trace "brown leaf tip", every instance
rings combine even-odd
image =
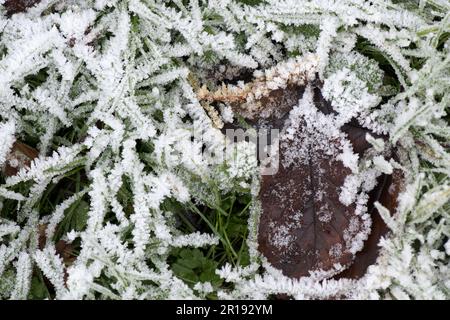
[[[29,8],[40,2],[42,0],[6,0],[3,5],[6,9],[6,12],[8,16],[10,16],[17,13],[24,12]]]
[[[37,150],[17,140],[13,145],[10,152],[7,157],[4,166],[2,170],[5,176],[7,177],[16,175],[22,168],[28,168],[30,165],[33,159],[37,158],[39,154]]]

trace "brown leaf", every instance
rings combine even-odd
[[[378,255],[378,241],[387,231],[387,227],[372,204],[378,200],[393,213],[396,209],[398,193],[403,183],[403,176],[396,170],[393,176],[380,176],[377,187],[369,194],[368,211],[372,221],[372,227],[370,231],[370,219],[366,220],[356,213],[356,204],[346,206],[338,199],[345,179],[351,173],[337,157],[343,144],[350,142],[354,152],[361,157],[371,146],[365,138],[368,133],[374,137],[386,139],[388,137],[377,135],[363,127],[354,119],[338,129],[346,134],[346,138],[331,138],[322,134],[320,129],[303,119],[296,130],[294,140],[281,142],[279,154],[281,163],[289,163],[281,166],[275,175],[262,177],[259,197],[261,201],[262,210],[260,219],[258,240],[259,249],[272,265],[282,271],[285,275],[296,278],[306,276],[315,271],[324,271],[322,278],[336,277],[358,278],[365,274],[367,267],[375,262]],[[198,98],[213,103],[217,101],[227,103],[254,128],[283,129],[286,124],[290,112],[304,93],[306,84],[313,86],[313,104],[324,115],[336,114],[329,101],[324,99],[321,92],[322,83],[316,74],[316,79],[305,83],[300,76],[292,81],[287,81],[284,89],[271,90],[265,83],[265,78],[257,78],[237,89],[225,85],[213,93],[202,87],[198,92]],[[353,254],[351,249],[353,238],[358,234],[367,239],[362,250]],[[242,128],[242,123],[226,124],[222,130]],[[292,154],[301,153],[301,159],[292,160]],[[263,92],[257,100],[250,97],[258,96],[258,92]]]
[[[6,9],[7,15],[10,16],[16,13],[25,12],[28,8],[33,6],[41,1],[42,0],[6,0],[3,5]]]
[[[299,149],[303,149],[302,153],[303,161],[297,161],[291,166],[281,165],[278,173],[272,176],[262,176],[260,195],[262,210],[259,227],[259,249],[273,266],[281,270],[285,275],[296,278],[306,276],[315,271],[331,272],[322,276],[329,277],[346,267],[352,266],[337,277],[360,278],[366,271],[368,266],[374,263],[378,254],[378,241],[387,230],[386,225],[373,207],[374,201],[379,201],[395,212],[396,200],[402,181],[397,171],[392,184],[392,176],[383,176],[370,196],[369,211],[373,220],[372,230],[362,250],[355,255],[350,252],[353,239],[360,231],[364,235],[368,226],[359,215],[355,213],[356,205],[344,206],[339,199],[340,189],[350,171],[336,157],[337,153],[329,152],[333,145],[338,146],[341,142],[337,140],[328,139],[303,121],[295,133],[295,138],[288,143],[280,144],[280,163],[282,163]],[[356,121],[352,121],[341,128],[351,143],[355,152],[362,155],[370,146],[365,137],[369,130],[360,126]],[[330,103],[323,98],[320,90],[321,84],[317,82],[314,89],[314,103],[317,109],[324,114],[334,113]],[[336,264],[342,266],[336,270]],[[372,132],[372,136],[379,137]]]
[[[334,277],[335,279],[346,278],[359,279],[366,273],[368,267],[376,262],[379,252],[379,240],[388,232],[388,228],[373,204],[378,201],[391,212],[395,212],[397,205],[398,196],[402,189],[404,184],[404,177],[401,170],[395,169],[392,175],[382,175],[377,180],[377,186],[369,195],[368,210],[372,220],[371,231],[367,239],[364,244],[364,248],[356,254],[354,260],[349,268],[338,274]],[[348,124],[344,125],[342,129],[348,136],[348,138],[352,143],[353,148],[355,152],[361,155],[371,146],[365,139],[366,133],[370,133],[373,137],[387,139],[387,137],[374,134],[369,130],[360,126],[354,119]],[[319,109],[326,114],[335,113],[330,103],[323,98],[320,89],[320,84],[315,90],[315,101]]]
[[[284,163],[293,151],[303,149],[303,162],[288,166],[281,165],[276,175],[262,177],[259,197],[261,201],[262,211],[259,226],[259,249],[273,266],[281,270],[285,275],[296,278],[307,276],[313,271],[330,271],[325,277],[329,277],[348,267],[336,277],[346,277],[357,278],[363,275],[369,265],[374,263],[378,254],[378,242],[381,236],[386,233],[387,227],[374,208],[372,203],[379,201],[395,212],[397,190],[403,180],[394,175],[395,182],[389,175],[381,177],[378,186],[370,193],[369,212],[373,221],[372,229],[362,251],[352,254],[349,249],[354,236],[360,232],[365,233],[368,226],[355,211],[356,205],[346,206],[340,202],[339,195],[346,176],[352,173],[336,157],[342,141],[325,137],[319,132],[309,129],[307,123],[303,120],[293,141],[280,145],[280,163]],[[247,117],[247,123],[256,128],[262,127],[282,129],[290,112],[304,92],[305,86],[290,84],[284,89],[277,89],[255,102],[263,106],[258,117]],[[381,137],[358,125],[358,121],[354,120],[340,128],[346,133],[354,151],[361,156],[370,146],[365,138],[367,133],[377,138]],[[331,105],[321,94],[321,82],[310,83],[314,88],[314,104],[319,111],[326,115],[335,113]],[[230,102],[236,112],[246,116],[245,112],[239,112],[240,108],[237,102]],[[235,124],[228,124],[224,129],[240,127]],[[334,269],[336,264],[340,264],[343,269]],[[328,152],[335,146],[335,153]]]
[[[261,98],[258,102],[262,105],[264,105],[264,112],[260,114],[257,119],[251,118],[246,118],[247,124],[255,128],[277,129],[281,130],[288,116],[291,109],[296,105],[303,94],[305,87],[298,85],[290,84],[284,89],[278,89],[271,91],[269,95]],[[241,128],[239,123],[226,123],[222,131],[225,135],[225,129],[236,129]],[[237,114],[242,115],[241,108],[243,107],[238,104],[232,103],[231,105]]]
[[[366,273],[368,267],[376,262],[379,252],[379,240],[388,232],[388,228],[373,204],[378,201],[391,212],[395,212],[397,205],[398,196],[402,189],[404,184],[404,177],[401,170],[395,169],[392,175],[382,175],[377,180],[377,186],[369,195],[368,210],[372,220],[371,231],[367,239],[364,244],[364,248],[354,256],[355,258],[350,267],[337,275],[334,278],[338,279],[343,278],[351,278],[355,279],[360,278]],[[341,128],[347,135],[352,144],[354,151],[361,155],[371,146],[365,139],[366,134],[369,133],[374,137],[387,139],[387,137],[375,134],[366,128],[361,127],[355,119]],[[335,113],[330,103],[323,98],[321,93],[320,84],[315,89],[315,101],[321,111],[326,114]]]
[[[352,238],[364,229],[364,222],[361,217],[356,215],[354,205],[346,206],[339,201],[340,188],[343,184],[346,177],[351,172],[336,157],[336,153],[328,153],[329,147],[340,143],[334,140],[326,140],[320,134],[309,131],[307,135],[300,135],[294,143],[282,145],[280,149],[280,163],[284,162],[291,149],[301,145],[309,151],[305,156],[305,160],[289,166],[280,165],[278,173],[262,177],[260,196],[262,211],[259,227],[259,249],[275,267],[283,271],[285,275],[296,278],[309,275],[310,271],[333,271],[335,263],[346,267],[351,263],[354,257],[350,250]]]
[[[64,271],[64,280],[66,284],[68,278],[67,267],[71,266],[74,262],[76,260],[76,256],[74,254],[74,249],[75,249],[74,245],[63,240],[58,240],[55,245],[55,250],[57,254],[61,257],[65,266]],[[47,242],[46,232],[47,224],[39,224],[38,227],[38,249],[43,250]],[[52,287],[51,283],[48,279],[44,277],[47,286]]]
[[[74,247],[71,243],[67,243],[67,242],[63,240],[59,240],[55,245],[56,252],[60,255],[63,260],[63,261],[66,266],[70,266],[76,259],[74,252],[73,252],[75,248]]]
[[[46,237],[46,232],[47,224],[39,224],[38,227],[38,247],[41,251],[45,247],[47,238]]]
[[[59,240],[55,245],[55,249],[58,254],[59,254],[66,266],[72,264],[75,259],[73,252],[74,248],[73,245],[63,240]],[[38,225],[38,249],[43,250],[47,242],[46,232],[47,226],[47,224],[42,224]]]
[[[366,272],[368,267],[376,262],[379,252],[379,248],[378,244],[380,239],[388,233],[388,228],[373,204],[377,200],[392,213],[394,213],[397,207],[398,201],[398,197],[404,186],[404,176],[401,170],[395,169],[392,175],[384,175],[378,178],[379,185],[370,193],[369,210],[372,220],[371,232],[367,240],[365,241],[363,250],[357,253],[351,266],[335,277],[336,279],[347,278],[357,279],[362,277]]]
[[[13,146],[6,160],[3,170],[4,175],[8,177],[16,175],[21,168],[28,167],[30,166],[32,160],[38,157],[39,153],[37,150],[17,140],[13,145]]]

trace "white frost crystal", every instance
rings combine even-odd
[[[445,1],[417,1],[405,7],[401,2],[349,0],[335,1],[266,0],[257,5],[245,5],[245,1],[82,0],[78,1],[44,1],[22,13],[7,15],[6,1],[0,7],[0,168],[4,165],[16,139],[34,145],[41,155],[15,176],[0,176],[0,298],[29,299],[36,267],[52,283],[56,299],[185,299],[204,298],[211,293],[226,299],[264,299],[281,292],[299,300],[339,297],[374,299],[449,299],[449,226],[450,172],[448,110],[449,100],[449,25],[445,23],[450,7]],[[256,249],[259,212],[256,146],[251,142],[229,143],[217,126],[240,120],[232,102],[206,105],[199,94],[222,89],[230,100],[243,93],[248,115],[265,116],[257,102],[276,90],[282,91],[292,84],[308,87],[290,116],[294,129],[300,116],[310,119],[322,136],[344,139],[339,128],[353,120],[372,133],[364,137],[373,146],[363,155],[357,154],[348,143],[339,147],[337,158],[350,170],[338,199],[362,215],[367,211],[367,192],[374,188],[377,176],[401,172],[405,181],[395,213],[377,202],[376,206],[392,231],[380,240],[380,256],[361,279],[317,280],[330,276],[320,271],[299,279],[290,279],[272,267]],[[252,196],[245,241],[249,253],[247,265],[218,264],[214,275],[230,282],[224,287],[207,280],[189,285],[176,276],[169,258],[173,250],[198,250],[226,244],[228,240],[212,223],[205,232],[179,230],[179,220],[191,221],[189,215],[176,216],[177,205],[187,212],[197,205],[214,206],[223,221],[234,218],[216,202],[218,196],[234,190],[239,197]],[[317,111],[309,83],[317,74],[324,98],[330,102],[335,112],[326,117]],[[333,246],[329,255],[339,256],[345,248],[355,253],[362,248],[366,233],[353,238],[347,233],[345,247]],[[67,262],[54,244],[59,238],[78,247],[75,261]],[[287,230],[300,220],[296,216],[272,236],[276,246],[290,246]],[[212,69],[219,72],[230,65],[236,84],[219,84],[209,77]],[[64,193],[50,208],[46,202],[56,185],[70,179],[70,194]],[[303,145],[288,156],[304,156]],[[365,214],[365,228],[369,230],[370,218]],[[253,75],[254,82],[243,80],[247,74]],[[293,139],[293,129],[282,134]],[[395,147],[396,162],[389,159]],[[328,220],[331,215],[323,214],[319,219]],[[198,218],[201,211],[191,213]]]
[[[0,123],[0,142],[1,140],[0,149],[0,167],[2,167],[6,160],[15,140],[15,122],[13,121],[9,121],[5,123]]]

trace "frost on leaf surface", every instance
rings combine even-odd
[[[42,0],[5,0],[4,3],[3,3],[6,9],[8,15],[11,15],[16,13],[23,12],[27,10],[27,8],[31,7],[36,4],[40,2]]]
[[[375,171],[368,175],[363,187],[359,171],[359,159],[371,146],[365,137],[371,134],[380,139],[385,139],[363,127],[355,117],[359,114],[358,108],[339,108],[339,102],[325,100],[322,91],[324,85],[315,71],[316,65],[314,56],[306,56],[276,66],[265,71],[254,80],[236,87],[232,85],[224,86],[214,93],[202,88],[199,93],[200,98],[213,102],[218,101],[228,103],[237,114],[246,118],[247,124],[258,129],[280,129],[278,157],[279,161],[278,171],[272,175],[262,175],[259,196],[261,203],[261,212],[258,235],[259,249],[273,266],[283,271],[285,275],[295,278],[312,275],[316,278],[326,278],[338,273],[353,264],[356,255],[362,248],[371,231],[371,217],[367,207],[377,200],[385,185],[377,184]],[[359,259],[355,266],[361,276],[374,259]],[[370,257],[376,257],[378,250],[370,246]],[[368,103],[367,108],[372,107],[369,99],[358,102],[362,110],[364,102]],[[227,124],[224,128],[239,128],[239,124]],[[378,233],[372,243],[380,239],[382,233]],[[276,137],[271,136],[271,144],[275,144]],[[372,213],[380,225],[379,217]],[[368,204],[369,192],[373,193]],[[351,93],[345,95],[352,98]]]
[[[260,249],[274,266],[282,270],[284,274],[293,277],[307,276],[314,271],[325,271],[327,275],[340,271],[351,264],[357,251],[362,248],[361,242],[366,239],[370,229],[370,219],[366,212],[362,212],[355,204],[345,205],[339,200],[339,195],[346,178],[351,172],[339,158],[344,146],[351,143],[343,132],[332,124],[331,114],[325,107],[328,103],[320,96],[320,88],[308,86],[298,104],[294,106],[282,129],[280,140],[280,165],[277,174],[262,177],[260,196],[262,207],[259,230],[259,241]]]
[[[448,299],[450,180],[448,144],[450,137],[448,122],[450,48],[448,16],[450,5],[442,0],[406,1],[319,0],[211,1],[185,0],[0,0],[0,299],[265,299],[281,294],[297,299],[361,298],[368,299],[389,298]],[[251,134],[278,128],[280,132],[270,136],[270,156],[279,144],[279,170],[273,176],[258,173],[267,167],[251,137],[235,144],[225,135],[227,129],[248,129]]]

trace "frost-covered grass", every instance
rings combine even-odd
[[[0,174],[0,297],[4,299],[122,299],[269,298],[282,293],[298,299],[323,298],[405,298],[448,299],[450,295],[450,224],[449,94],[450,90],[450,3],[445,0],[396,1],[328,0],[243,1],[219,0],[199,1],[119,0],[43,0],[23,13],[7,15],[5,7],[0,7],[0,165],[20,168],[16,175]],[[211,154],[222,154],[228,142],[218,128],[235,116],[225,102],[217,110],[201,101],[201,95],[206,92],[240,94],[250,109],[256,96],[275,88],[284,88],[289,78],[304,79],[291,66],[313,61],[309,73],[318,75],[324,84],[323,93],[339,113],[329,127],[338,127],[354,118],[374,133],[390,136],[388,140],[367,137],[374,149],[369,158],[361,160],[347,146],[338,157],[352,171],[339,198],[343,204],[366,201],[364,190],[381,174],[401,170],[406,179],[395,214],[377,203],[377,208],[392,232],[380,241],[380,257],[363,278],[319,281],[318,274],[293,281],[271,267],[257,249],[257,235],[260,204],[258,199],[259,175],[251,144],[242,142],[220,159]],[[252,86],[241,83],[222,87],[215,75],[230,67],[230,78],[239,77],[242,70],[261,80]],[[11,156],[16,141],[35,148],[39,154],[28,167]],[[396,147],[398,160],[388,160],[388,150]]]

